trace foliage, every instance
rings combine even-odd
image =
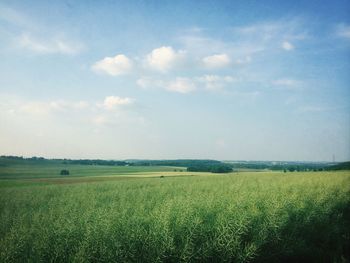
[[[141,165],[142,166],[176,166],[181,167],[200,166],[208,166],[219,165],[223,163],[221,162],[216,160],[212,160],[192,159],[179,159],[177,160],[129,160],[128,162],[132,165],[137,166]]]
[[[64,169],[60,171],[60,175],[69,175],[70,174],[68,170]]]
[[[333,165],[326,168],[326,170],[350,170],[350,161],[348,162],[344,162]]]
[[[221,173],[228,173],[233,171],[232,167],[230,165],[220,164],[200,164],[196,165],[192,165],[187,168],[187,171],[196,172],[204,172]]]
[[[63,162],[65,164],[70,164],[89,165],[96,165],[115,166],[124,166],[128,164],[128,163],[123,161],[107,160],[92,159],[92,160],[87,159],[75,160],[64,159]]]
[[[324,162],[287,162],[255,161],[237,161],[235,162],[225,162],[228,164],[235,170],[246,169],[263,170],[284,171],[284,170],[292,172],[296,171],[300,172],[301,171],[312,171],[335,170],[350,170],[350,162],[346,162],[337,164]]]

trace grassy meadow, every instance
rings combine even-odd
[[[350,247],[350,171],[285,173],[281,172],[248,172],[217,174],[174,171],[174,167],[114,167],[73,165],[68,167],[39,165],[35,166],[13,165],[0,168],[0,262],[348,262]],[[69,169],[71,176],[62,177],[57,174],[61,168]]]

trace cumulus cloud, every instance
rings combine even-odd
[[[122,54],[119,54],[114,57],[106,57],[102,60],[98,61],[92,66],[92,70],[96,72],[101,72],[109,75],[116,76],[126,74],[130,72],[133,66],[133,64],[131,60],[126,56]]]
[[[286,41],[285,40],[282,44],[282,48],[287,51],[290,51],[294,49],[295,48],[290,42]]]
[[[128,105],[132,104],[135,101],[132,99],[127,97],[123,98],[118,96],[107,96],[104,100],[103,104],[102,105],[105,109],[110,110],[114,109],[119,106]]]
[[[182,93],[185,94],[193,91],[196,89],[196,85],[195,84],[191,79],[187,78],[178,77],[173,81],[170,82],[166,87],[167,90],[174,92]]]
[[[74,43],[58,37],[49,38],[47,39],[41,38],[37,38],[28,33],[23,33],[18,39],[18,43],[19,47],[29,50],[39,54],[64,54],[73,55],[79,53],[83,50],[83,45],[79,43]]]
[[[230,59],[228,55],[226,54],[217,54],[209,56],[203,58],[202,61],[205,67],[210,68],[222,68],[228,66],[230,63]]]
[[[185,54],[185,51],[175,51],[172,47],[168,46],[162,46],[164,47],[157,48],[151,51],[146,57],[146,61],[148,66],[153,69],[164,73],[165,72],[169,71],[171,69],[183,59]]]

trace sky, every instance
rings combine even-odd
[[[333,155],[336,161],[350,161],[350,1],[319,1],[313,0],[295,1],[187,1],[32,1],[0,0],[0,155],[41,156],[51,158],[150,159],[203,158],[230,160],[332,161]]]

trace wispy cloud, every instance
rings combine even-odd
[[[202,62],[206,68],[211,69],[216,69],[225,67],[229,65],[230,63],[230,59],[228,55],[226,54],[217,54],[209,56],[203,58],[202,61]]]
[[[295,48],[294,45],[287,41],[284,41],[281,46],[282,46],[283,49],[287,51],[290,51],[294,49]]]
[[[221,90],[222,89],[227,85],[236,81],[236,79],[230,76],[209,75],[208,75],[204,75],[195,79],[201,84],[204,85],[205,89],[213,91]]]
[[[0,105],[2,110],[9,110],[14,113],[21,114],[25,114],[42,115],[42,116],[59,113],[76,112],[94,112],[102,110],[103,111],[107,110],[108,111],[115,109],[120,109],[125,106],[135,104],[135,99],[127,97],[114,96],[112,95],[110,96],[106,96],[103,101],[86,101],[82,100],[74,101],[65,100],[61,99],[48,101],[46,100],[34,100],[12,99],[5,104]]]
[[[171,80],[166,80],[156,79],[148,77],[143,77],[137,80],[137,85],[141,87],[142,88],[148,89],[153,88],[166,90],[166,91],[179,93],[183,94],[187,94],[197,90],[196,80],[195,78],[181,77],[176,77],[175,79]]]
[[[6,34],[9,39],[11,44],[11,48],[22,49],[33,53],[42,55],[49,54],[55,54],[72,55],[80,53],[85,49],[85,45],[80,41],[74,40],[68,37],[65,33],[52,31],[54,30],[42,24],[36,24],[35,21],[24,14],[14,9],[6,7],[0,7],[0,21],[4,21],[8,24]]]
[[[3,6],[1,7],[0,8],[0,20],[4,21],[10,25],[11,25],[23,28],[36,28],[36,27],[31,20],[24,15],[12,8]]]
[[[52,54],[56,53],[61,54],[66,54],[73,55],[81,52],[84,47],[79,43],[74,43],[58,37],[54,37],[46,39],[42,38],[37,38],[28,33],[23,33],[18,39],[18,47],[29,50],[39,54]]]
[[[246,57],[236,59],[236,64],[240,65],[245,64],[247,64],[251,62],[252,60],[251,56],[247,55],[249,56],[244,56]]]
[[[52,113],[59,112],[77,110],[83,110],[87,109],[90,105],[88,102],[84,101],[73,101],[56,100],[52,101],[28,101],[22,102],[14,107],[18,108],[18,112],[27,114],[42,115],[47,115]]]
[[[302,107],[298,107],[297,112],[301,113],[314,112],[321,112],[329,110],[329,108],[318,106],[300,106]]]
[[[350,25],[342,23],[337,25],[335,30],[336,36],[348,39],[350,39]]]
[[[228,75],[223,76],[217,75],[203,75],[198,77],[176,77],[175,79],[168,81],[153,78],[149,77],[145,77],[139,78],[135,83],[142,88],[147,89],[154,88],[163,89],[172,92],[176,92],[184,94],[190,93],[196,90],[203,90],[218,91],[224,89],[228,85],[233,83],[238,80]]]
[[[289,18],[281,19],[273,21],[268,21],[260,22],[246,26],[238,27],[233,28],[233,32],[242,36],[250,39],[254,38],[266,43],[271,41],[283,39],[287,41],[292,40],[302,40],[308,38],[308,33],[305,28],[303,19],[298,18],[294,17],[295,18]]]
[[[294,79],[288,78],[280,78],[282,79],[278,79],[274,80],[271,82],[274,86],[285,89],[296,89],[301,87],[302,85],[302,81]]]
[[[145,76],[143,76],[136,80],[136,84],[140,87],[144,89],[159,88],[165,86],[165,81],[164,81],[160,79],[155,79],[151,77]]]
[[[101,101],[86,101],[82,100],[74,101],[65,100],[61,99],[48,101],[46,100],[30,100],[15,98],[10,99],[5,103],[1,103],[0,106],[2,116],[14,121],[27,120],[25,121],[36,120],[35,121],[39,120],[43,123],[49,122],[60,123],[70,122],[79,123],[84,123],[88,125],[114,125],[122,123],[141,123],[141,119],[145,120],[132,105],[135,105],[135,99],[127,97],[123,97],[113,95],[107,96]]]
[[[185,94],[193,91],[196,90],[196,86],[194,82],[191,79],[182,77],[178,77],[173,81],[170,82],[164,87],[168,90],[174,92],[182,93]]]
[[[276,54],[281,50],[291,51],[300,46],[299,42],[305,41],[311,37],[304,19],[296,17],[289,17],[287,18],[269,21],[264,21],[244,26],[239,26],[231,28],[221,29],[225,34],[225,38],[215,38],[210,34],[210,30],[196,30],[182,31],[178,38],[179,43],[186,49],[190,58],[195,61],[199,61],[203,64],[210,66],[214,69],[217,66],[230,67],[234,68],[240,66],[251,63],[255,57],[262,53],[271,55]]]

